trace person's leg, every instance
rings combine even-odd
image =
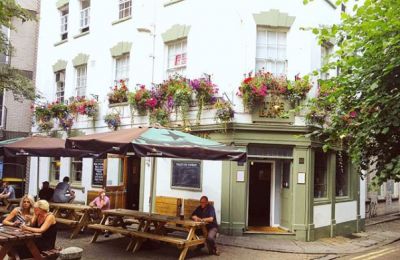
[[[216,247],[216,237],[218,230],[218,229],[214,227],[209,230],[208,229],[207,242],[208,246],[211,250],[211,252],[209,253],[215,254],[219,254]]]

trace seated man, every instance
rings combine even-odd
[[[70,203],[74,200],[75,196],[75,192],[71,190],[69,183],[69,176],[68,178],[67,176],[63,178],[63,182],[58,183],[54,191],[53,198],[52,196],[52,201],[58,203]]]
[[[39,192],[39,198],[42,200],[51,201],[54,193],[54,189],[52,188],[50,188],[49,183],[48,181],[44,181],[43,183],[42,181],[42,188]]]
[[[211,254],[219,255],[219,252],[216,247],[216,235],[218,231],[218,226],[214,207],[208,203],[208,197],[206,196],[202,196],[200,200],[200,206],[198,206],[192,214],[192,218],[194,221],[207,223],[206,226],[208,232],[207,239],[207,243]]]
[[[10,185],[9,186],[8,182],[3,182],[3,190],[0,195],[0,200],[3,201],[5,199],[15,199],[15,192],[14,188]],[[4,203],[3,204],[4,206]]]

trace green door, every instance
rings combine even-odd
[[[290,160],[282,160],[281,167],[282,172],[281,197],[281,213],[280,226],[281,226],[290,230],[291,230],[291,220],[292,210],[291,212],[292,206],[291,208],[292,200],[292,161]]]

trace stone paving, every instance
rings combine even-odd
[[[385,245],[400,240],[400,215],[394,215],[382,216],[366,221],[366,232],[356,233],[348,237],[339,236],[332,238],[325,238],[312,242],[306,242],[284,239],[269,239],[258,236],[227,236],[221,235],[218,240],[218,243],[223,245],[243,248],[260,250],[276,252],[312,254],[348,254],[362,252],[372,247]]]

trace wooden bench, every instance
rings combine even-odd
[[[130,235],[132,231],[129,230],[121,227],[117,227],[113,226],[98,224],[92,224],[88,225],[88,228],[102,231],[106,230],[112,233],[118,233],[126,236],[130,236]]]
[[[67,219],[56,217],[56,222],[59,223],[71,226],[76,226],[78,223],[78,221],[69,219]]]
[[[155,204],[155,213],[168,216],[174,216],[179,217],[180,215],[182,204],[182,199],[173,197],[157,196],[156,195]]]

